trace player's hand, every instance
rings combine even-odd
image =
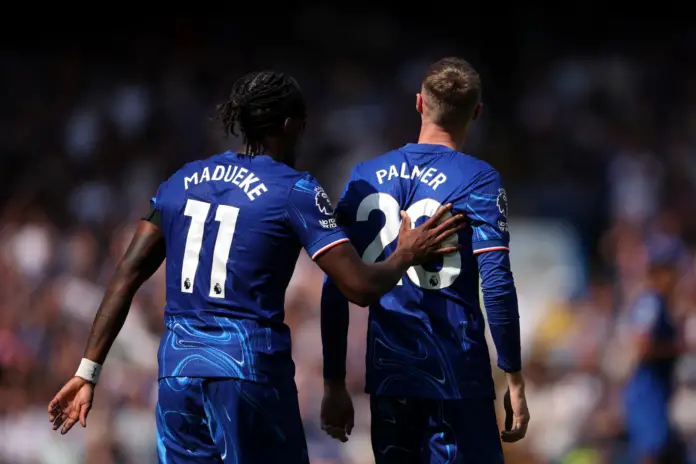
[[[503,442],[510,443],[516,442],[525,437],[530,417],[525,394],[524,381],[520,383],[509,385],[508,389],[504,397],[505,421],[505,429],[501,434],[501,438]]]
[[[344,442],[348,441],[348,437],[351,433],[354,425],[354,410],[351,397],[344,385],[336,385],[326,384],[321,406],[321,428],[329,435],[333,438]]]
[[[416,228],[412,228],[411,219],[405,211],[401,211],[402,222],[399,233],[397,250],[401,249],[413,266],[430,261],[435,257],[458,251],[459,245],[449,245],[446,240],[465,227],[463,214],[451,215],[452,204],[447,204],[438,209],[424,224]]]
[[[49,421],[53,423],[53,430],[58,430],[62,424],[61,434],[63,435],[69,432],[72,427],[79,421],[82,427],[86,427],[87,416],[92,406],[94,390],[94,385],[79,377],[73,377],[56,395],[51,401],[48,406]]]

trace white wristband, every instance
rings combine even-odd
[[[96,385],[102,368],[102,365],[88,359],[82,358],[79,366],[75,376],[82,378],[87,381],[95,385]]]

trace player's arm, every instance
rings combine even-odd
[[[125,254],[119,263],[111,280],[95,317],[82,361],[75,376],[66,383],[50,402],[48,406],[49,421],[53,423],[53,431],[62,427],[61,434],[67,433],[79,421],[84,428],[87,424],[87,417],[91,409],[94,391],[103,363],[128,314],[133,297],[142,284],[156,271],[165,258],[165,242],[158,223],[159,213],[153,209],[152,213],[141,221]]]
[[[411,229],[411,221],[403,211],[397,249],[385,261],[373,264],[364,264],[342,229],[336,225],[333,211],[327,211],[325,206],[317,202],[317,194],[325,195],[320,185],[311,176],[300,180],[291,191],[288,200],[287,212],[291,225],[300,238],[304,247],[321,268],[336,284],[339,290],[351,301],[362,306],[367,306],[392,289],[409,267],[432,259],[437,256],[457,251],[457,247],[439,248],[441,242],[462,228],[463,215],[455,215],[443,221],[444,216],[451,210],[451,205],[446,205],[421,226]]]
[[[350,394],[346,388],[346,363],[349,320],[349,308],[348,301],[335,284],[332,279],[326,276],[322,290],[321,303],[321,331],[323,362],[324,392],[322,400],[320,414],[321,428],[332,437],[343,442],[347,441],[354,425],[354,410]]]
[[[321,302],[321,329],[323,360],[323,378],[327,387],[336,386],[340,387],[345,385],[347,345],[347,339],[350,315],[348,301],[332,279],[326,275],[322,289]]]
[[[326,275],[323,283],[321,299],[321,331],[323,354],[323,374],[325,386],[325,395],[332,390],[341,391],[345,389],[347,342],[350,315],[348,301],[332,278]],[[360,174],[360,163],[353,168],[336,208],[335,219],[352,243],[355,243],[356,234],[355,219],[356,215],[354,210],[367,193],[360,190],[368,184],[362,178]],[[322,425],[330,420],[322,414]]]
[[[88,340],[84,358],[100,365],[103,363],[128,314],[134,295],[145,281],[156,271],[165,259],[165,241],[159,225],[148,220],[141,220],[126,253],[118,264],[115,272],[109,283],[94,320]],[[155,211],[150,218],[159,214]]]
[[[349,302],[332,279],[326,274],[322,289],[320,311],[323,364],[324,392],[321,405],[320,416],[321,428],[332,437],[343,442],[347,441],[354,425],[354,410],[351,398],[345,383],[349,320],[350,322]],[[353,244],[354,221],[350,220],[355,216],[350,205],[358,203],[361,195],[356,187],[359,183],[359,164],[353,169],[336,209],[336,220]]]
[[[456,251],[458,247],[439,248],[441,242],[461,229],[462,215],[456,215],[440,223],[453,205],[445,205],[421,226],[412,230],[410,218],[402,211],[402,221],[396,250],[384,261],[366,265],[347,238],[322,252],[315,260],[320,267],[333,281],[341,292],[351,301],[364,307],[376,301],[395,286],[409,267],[429,261],[436,257]]]
[[[489,326],[498,357],[497,365],[506,373],[509,389],[508,397],[512,397],[514,414],[509,414],[510,419],[515,421],[503,435],[504,441],[516,441],[524,437],[529,416],[524,395],[524,381],[522,373],[520,330],[517,294],[511,269],[509,253],[509,235],[507,223],[507,198],[498,173],[493,169],[480,174],[474,184],[467,203],[467,212],[472,228],[472,239],[473,251],[477,258],[481,280],[482,293]]]
[[[507,228],[506,206],[507,201],[505,192],[502,188],[499,174],[493,169],[479,175],[470,194],[467,206],[467,213],[471,222],[473,251],[478,261],[484,302],[489,324],[498,355],[498,366],[508,374],[521,371],[521,354],[519,316],[516,291],[510,263],[509,250],[509,234]]]

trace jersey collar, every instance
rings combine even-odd
[[[443,145],[433,144],[429,144],[407,143],[402,149],[409,152],[426,153],[436,154],[447,153],[454,151],[453,150]]]

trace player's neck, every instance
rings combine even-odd
[[[260,154],[269,156],[275,160],[287,164],[289,160],[290,156],[284,151],[282,146],[276,140],[272,139],[265,140],[263,145],[263,149]],[[246,143],[244,147],[245,152],[248,152]]]
[[[463,145],[466,135],[466,129],[458,133],[451,132],[431,123],[423,123],[421,129],[418,141],[419,144],[424,144],[443,145],[458,152]]]

